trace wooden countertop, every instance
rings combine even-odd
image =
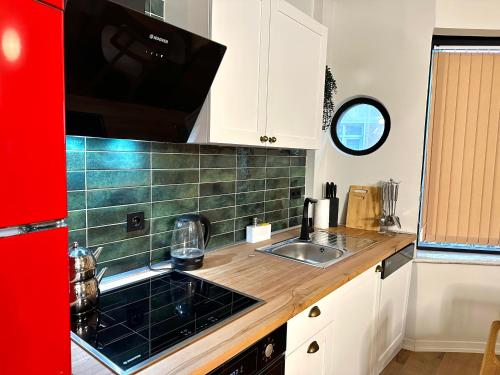
[[[195,275],[245,293],[265,301],[266,303],[204,337],[158,361],[141,371],[141,375],[146,374],[205,374],[235,355],[325,296],[382,260],[414,241],[416,237],[412,234],[381,235],[375,232],[340,227],[331,229],[332,232],[343,233],[353,236],[372,239],[379,242],[325,269],[318,268],[313,266],[254,251],[255,248],[293,237],[299,234],[298,228],[274,235],[271,240],[255,244],[244,243],[205,254],[203,269],[191,272]],[[77,345],[72,342],[72,355],[73,375],[105,375],[113,373]]]

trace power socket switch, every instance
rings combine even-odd
[[[300,199],[302,196],[301,188],[300,187],[296,188],[298,187],[294,188],[290,188],[290,199]]]
[[[144,212],[138,212],[134,213],[131,213],[127,214],[127,232],[130,232],[139,230],[143,230],[145,227],[145,216]]]

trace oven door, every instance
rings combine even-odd
[[[253,375],[258,374],[258,346],[253,346],[246,350],[214,370],[206,375]]]
[[[286,323],[260,340],[256,343],[214,370],[206,375],[285,375],[285,369],[286,333],[287,328]]]
[[[284,375],[285,373],[285,355],[282,355],[272,363],[267,366],[262,371],[257,374],[261,375]]]

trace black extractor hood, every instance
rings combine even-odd
[[[67,134],[74,135],[173,142],[186,142],[194,126],[226,50],[225,46],[157,19],[107,0],[69,0],[66,5],[64,20],[65,40],[66,118]]]

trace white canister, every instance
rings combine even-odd
[[[314,206],[314,227],[321,229],[329,229],[330,199],[318,199],[317,203]]]

